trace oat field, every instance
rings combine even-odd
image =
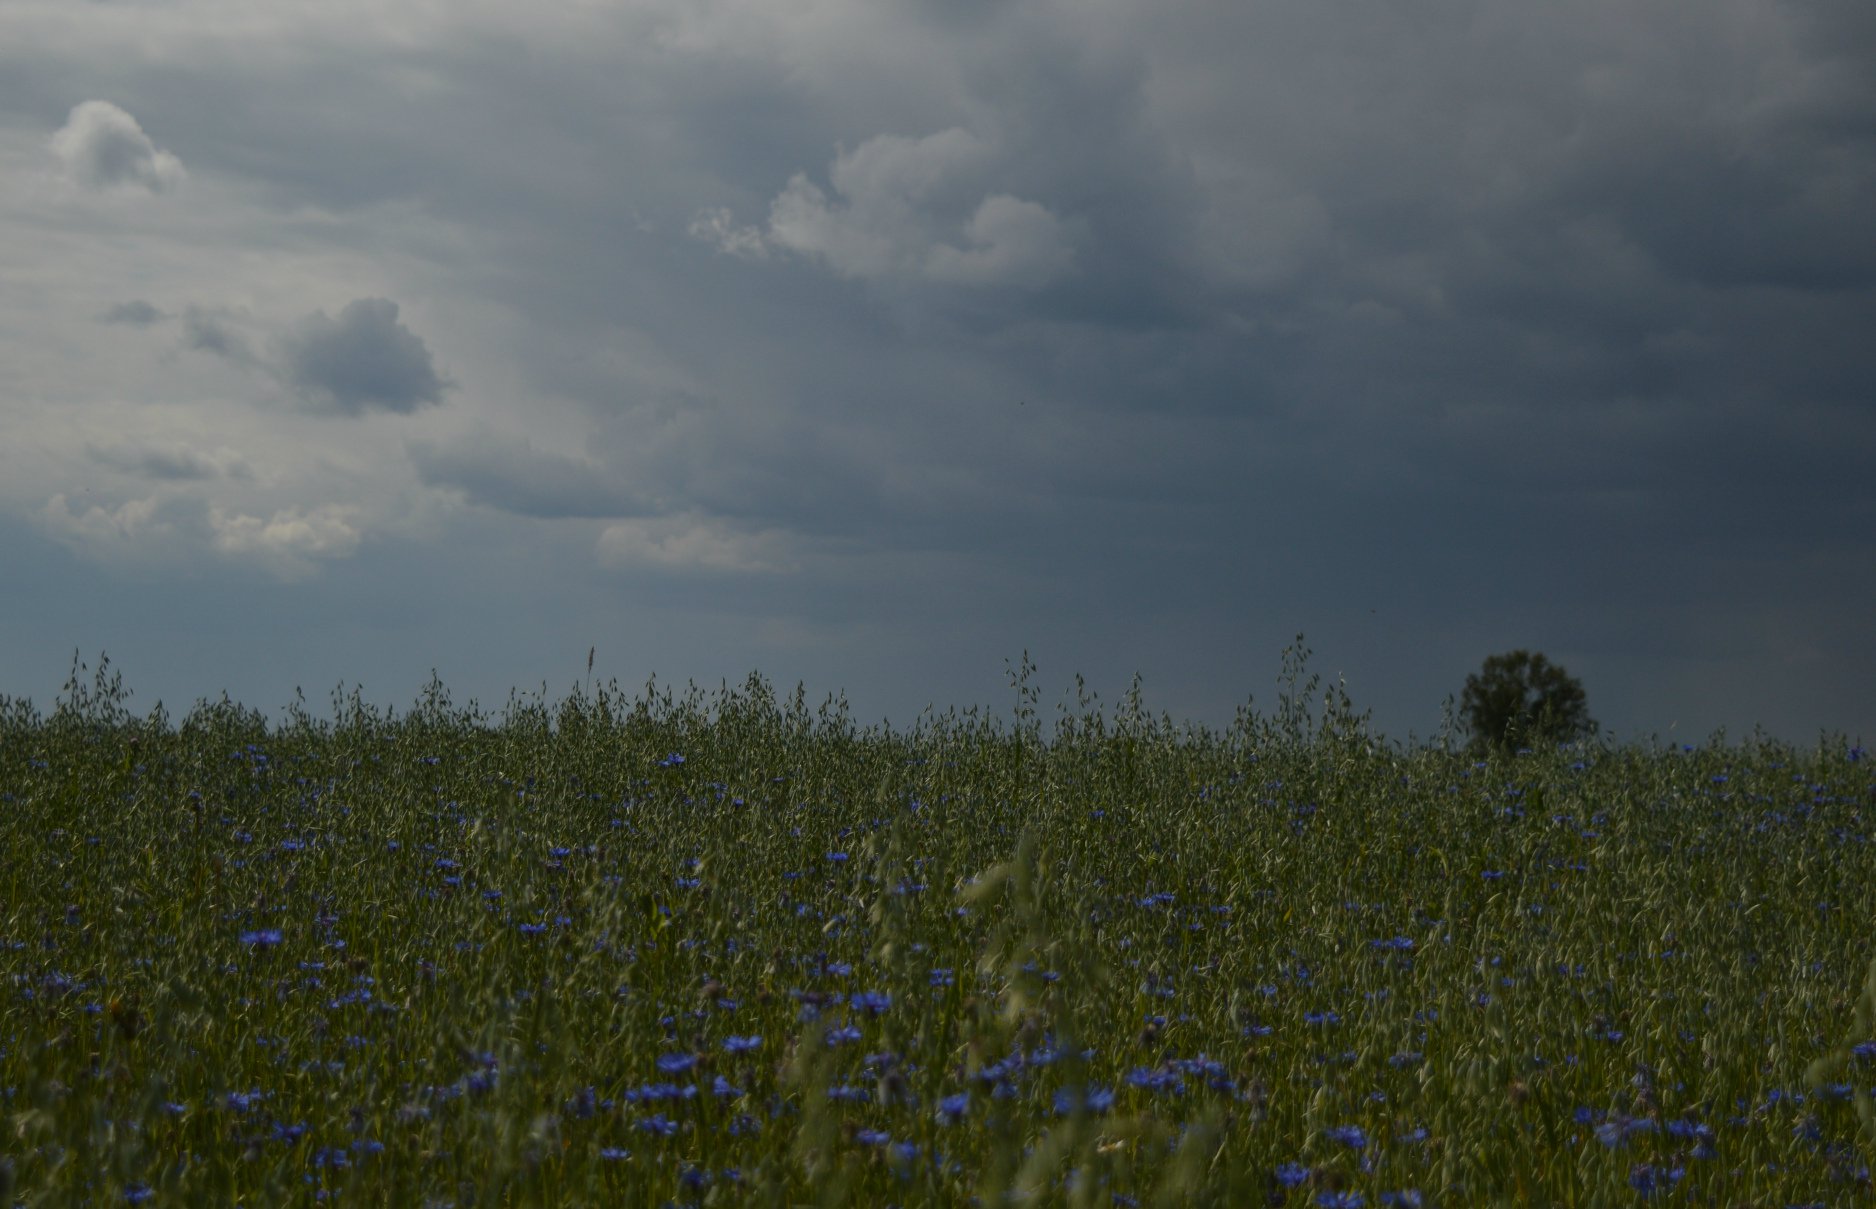
[[[1290,674],[1274,709],[1212,731],[1151,714],[1140,699],[1044,701],[1025,662],[1010,712],[929,713],[896,729],[751,681],[711,693],[587,684],[487,711],[432,685],[407,710],[381,710],[340,692],[317,717],[300,702],[274,718],[225,700],[136,715],[114,675],[76,676],[51,707],[0,700],[0,1204],[1383,1206],[1868,1204],[1876,1139],[1876,764],[1840,736],[1797,748],[1763,738],[1475,755],[1447,742],[1390,742],[1371,734],[1344,694]]]

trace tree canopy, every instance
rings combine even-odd
[[[1544,741],[1563,742],[1595,733],[1597,725],[1587,712],[1586,694],[1580,682],[1542,655],[1521,649],[1488,657],[1479,672],[1467,677],[1460,707],[1475,748],[1512,748]]]

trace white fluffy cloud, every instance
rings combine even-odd
[[[51,535],[69,548],[98,557],[116,559],[153,553],[153,548],[178,535],[177,524],[161,495],[125,501],[111,508],[101,504],[74,505],[63,492],[52,496],[44,506],[40,517]]]
[[[179,158],[158,148],[131,114],[108,101],[94,100],[81,103],[72,109],[65,125],[51,137],[50,146],[72,180],[89,189],[105,189],[117,186],[137,187],[161,193],[179,184],[186,176]]]
[[[915,278],[956,285],[1030,287],[1044,285],[1066,273],[1074,262],[1074,242],[1069,225],[1041,204],[1004,193],[984,194],[979,186],[995,159],[991,145],[962,128],[951,128],[920,138],[881,134],[837,155],[829,174],[834,197],[801,172],[772,201],[766,229],[736,224],[730,211],[718,207],[698,213],[689,232],[729,254],[758,259],[774,249],[817,261],[839,276],[852,279]]]
[[[356,550],[361,536],[353,522],[355,510],[339,505],[324,505],[310,509],[288,508],[262,517],[210,508],[209,517],[216,549],[229,556],[253,559],[280,579],[292,581],[307,578],[315,572],[317,561],[350,557]]]
[[[739,531],[722,522],[695,516],[622,521],[608,526],[599,536],[596,553],[600,565],[615,569],[654,568],[673,570],[757,573],[787,571],[793,566],[779,534]]]

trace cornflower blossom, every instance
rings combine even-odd
[[[1365,1149],[1369,1139],[1360,1125],[1347,1125],[1330,1127],[1324,1131],[1326,1138],[1358,1150]]]
[[[1655,1129],[1656,1123],[1652,1120],[1625,1117],[1619,1114],[1596,1126],[1596,1139],[1609,1149],[1618,1149],[1624,1145],[1630,1136],[1638,1133],[1649,1132]]]
[[[657,1058],[655,1064],[659,1071],[668,1075],[677,1075],[685,1073],[692,1069],[696,1062],[695,1056],[687,1053],[668,1053]]]
[[[1628,1179],[1630,1186],[1644,1197],[1650,1196],[1655,1192],[1679,1182],[1685,1176],[1685,1168],[1678,1166],[1666,1168],[1647,1163],[1638,1163],[1631,1168]]]
[[[940,1099],[936,1115],[942,1124],[950,1125],[958,1123],[963,1117],[968,1108],[969,1100],[968,1093],[955,1093]]]
[[[241,933],[239,939],[241,943],[255,949],[262,949],[269,948],[279,945],[283,940],[283,933],[278,929],[263,929]]]
[[[757,1034],[747,1036],[729,1036],[722,1042],[722,1048],[727,1052],[734,1055],[746,1054],[754,1051],[762,1045],[762,1037]]]

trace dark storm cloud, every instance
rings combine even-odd
[[[134,300],[113,305],[98,316],[102,323],[147,327],[168,317],[165,313],[148,302],[141,300]]]
[[[406,449],[420,480],[427,485],[459,491],[472,503],[519,515],[540,518],[616,518],[644,515],[646,504],[618,475],[595,463],[535,449],[529,442],[484,436],[446,446],[414,441]]]
[[[463,236],[412,288],[483,307],[522,394],[559,408],[564,455],[490,437],[407,447],[416,479],[480,504],[464,537],[537,518],[698,517],[705,534],[779,531],[847,551],[841,571],[772,587],[760,607],[847,634],[863,601],[882,650],[925,642],[929,661],[894,673],[912,682],[949,666],[920,601],[944,597],[965,617],[956,642],[1007,655],[1038,632],[1079,636],[1051,665],[1132,659],[1144,632],[1186,635],[1185,700],[1242,697],[1208,684],[1220,650],[1253,649],[1256,670],[1294,629],[1362,625],[1374,606],[1407,641],[1371,636],[1352,674],[1417,723],[1494,646],[1538,645],[1589,678],[1593,710],[1616,725],[1768,667],[1800,667],[1840,704],[1876,669],[1857,591],[1876,515],[1876,225],[1876,16],[1856,0],[1750,0],[1726,6],[1480,3],[1410,11],[1382,0],[1199,5],[833,3],[787,14],[754,0],[648,5],[568,31],[569,13],[493,31],[447,21],[394,51],[337,37],[280,39],[252,56],[213,39],[164,56],[114,52],[111,89],[203,179],[241,181],[285,217],[313,208],[355,248],[384,245],[373,215],[409,206]],[[298,328],[266,365],[318,410],[415,412],[448,385],[390,302],[367,299]],[[0,101],[55,127],[86,64],[49,41],[0,55]],[[684,536],[624,527],[676,582]],[[238,332],[197,315],[184,338],[236,358]],[[1738,691],[1725,708],[1809,719],[1804,701],[1755,701]],[[1835,661],[1807,663],[1794,632]],[[519,407],[492,426],[526,431]]]
[[[313,410],[335,415],[356,417],[373,411],[408,413],[439,403],[449,382],[437,373],[424,341],[398,320],[399,305],[385,298],[363,298],[347,304],[334,319],[321,310],[303,320],[281,341],[281,373]]]

